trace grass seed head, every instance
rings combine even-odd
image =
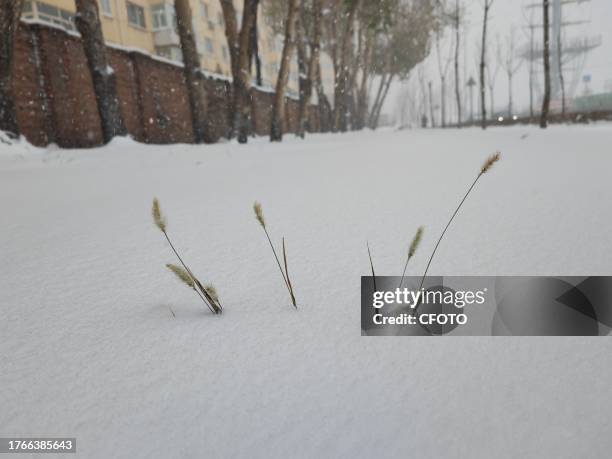
[[[166,231],[167,222],[165,216],[162,215],[158,199],[154,197],[152,209],[152,214],[155,224],[161,231],[165,233]]]
[[[176,277],[188,286],[192,288],[195,288],[193,280],[187,271],[183,267],[172,264],[166,264],[166,267],[176,275]]]
[[[207,284],[204,288],[206,292],[214,302],[219,303],[219,300],[217,292],[215,288],[212,284]]]
[[[414,256],[422,239],[424,229],[422,226],[418,228],[416,233],[410,245],[408,253],[408,257],[411,258]]]
[[[257,219],[261,225],[261,226],[265,228],[265,221],[261,205],[259,202],[255,202],[253,206],[254,211]]]
[[[487,159],[483,165],[481,169],[481,174],[483,174],[489,171],[494,164],[499,160],[501,156],[501,152],[496,152]]]

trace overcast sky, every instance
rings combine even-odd
[[[578,96],[584,92],[582,77],[586,74],[591,75],[590,91],[595,92],[612,92],[612,0],[590,0],[577,5],[563,6],[564,20],[586,20],[591,21],[589,25],[574,26],[565,28],[568,39],[578,36],[601,37],[602,45],[588,55],[583,71],[579,74],[580,80],[577,90]],[[517,48],[520,48],[528,43],[528,13],[525,9],[526,5],[536,3],[541,4],[541,0],[495,0],[491,11],[489,41],[493,47],[489,58],[495,60],[497,36],[504,45],[509,35],[511,28],[515,27]],[[462,47],[462,51],[467,51],[465,60],[467,64],[468,76],[478,77],[477,58],[478,46],[482,31],[482,0],[462,0],[467,9],[468,36],[464,43],[467,49]],[[528,107],[529,99],[528,73],[529,67],[525,62],[517,73],[513,86],[516,107],[519,111]],[[507,105],[508,95],[508,78],[500,71],[496,83],[495,97],[496,109],[500,109]],[[434,88],[439,85],[439,79],[436,60],[435,47],[432,47],[432,54],[424,63],[426,78],[433,80]],[[397,98],[390,94],[391,101],[387,101],[386,111],[393,111],[397,103]],[[543,8],[539,7],[534,11],[534,22],[541,22]],[[412,84],[416,86],[416,72],[413,71]],[[449,80],[452,80],[452,67],[449,72]],[[396,86],[395,95],[399,92],[400,88]],[[446,35],[451,36],[450,28]],[[537,33],[541,35],[541,28]]]

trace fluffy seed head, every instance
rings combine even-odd
[[[206,292],[214,302],[219,303],[219,300],[217,292],[215,288],[212,284],[207,284],[204,288]]]
[[[166,267],[176,275],[176,277],[188,286],[194,289],[194,281],[186,270],[180,266],[172,264],[166,264]]]
[[[489,171],[494,164],[499,160],[501,156],[501,152],[496,152],[496,153],[492,155],[486,160],[481,169],[481,174],[483,174]]]
[[[152,214],[155,224],[162,232],[166,231],[167,222],[165,216],[162,215],[158,199],[154,197],[152,209]]]
[[[259,202],[255,202],[253,206],[254,211],[257,219],[261,225],[261,226],[265,228],[265,221],[261,205]]]
[[[416,233],[410,245],[408,253],[408,257],[411,258],[414,256],[419,246],[423,235],[424,229],[422,226],[418,228]]]

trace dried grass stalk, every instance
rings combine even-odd
[[[214,302],[208,295],[200,282],[185,263],[174,246],[167,233],[167,221],[165,217],[162,213],[158,199],[154,197],[152,208],[152,214],[155,225],[161,230],[174,253],[183,267],[171,264],[166,265],[180,280],[190,286],[202,300],[211,312],[217,314],[223,311],[218,301]]]
[[[371,269],[373,281],[374,291],[379,291],[377,290],[376,281],[376,277],[373,262],[369,245],[369,243],[370,242],[366,241],[366,244],[369,258]]]
[[[292,303],[295,308],[297,308],[295,297],[293,289],[288,270],[287,257],[286,253],[285,240],[283,236],[282,241],[283,257],[284,261],[285,275],[287,280],[289,291],[291,297]]]
[[[472,183],[456,208],[439,238],[430,257],[421,281],[419,288],[421,290],[433,259],[439,246],[447,231],[456,216],[481,177],[491,169],[493,165],[501,159],[501,152],[497,152],[488,157],[481,168],[479,173]],[[417,312],[418,304],[414,311]]]
[[[293,306],[297,309],[297,306],[292,286],[290,282],[288,277],[288,273],[284,271],[271,239],[266,226],[265,219],[263,213],[262,207],[260,203],[256,201],[253,206],[253,208],[256,218],[265,232],[268,241],[279,269],[281,273],[284,283],[290,295]],[[284,237],[283,240],[283,254],[285,258],[285,271],[287,266],[286,259],[286,254],[284,248]]]

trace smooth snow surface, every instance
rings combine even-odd
[[[431,275],[612,275],[612,125],[553,127],[546,131],[528,127],[457,130],[378,131],[339,135],[313,135],[302,141],[289,136],[279,145],[258,138],[245,147],[237,144],[145,146],[121,138],[104,148],[89,150],[34,149],[23,142],[10,147],[0,142],[0,309],[0,407],[0,436],[76,436],[79,458],[254,457],[387,457],[552,458],[609,457],[612,446],[612,348],[608,338],[370,338],[360,336],[360,275],[368,275],[367,240],[379,275],[400,275],[407,247],[418,225],[425,225],[424,242],[408,269],[408,275],[420,274],[445,222],[488,155],[499,148],[503,159],[481,180],[440,247]],[[215,283],[226,312],[213,317],[191,291],[180,284],[163,265],[176,259],[149,215],[153,196],[157,196],[169,221],[169,234],[200,280]],[[252,203],[260,200],[275,243],[285,236],[299,311],[293,309],[264,234],[253,216]]]

